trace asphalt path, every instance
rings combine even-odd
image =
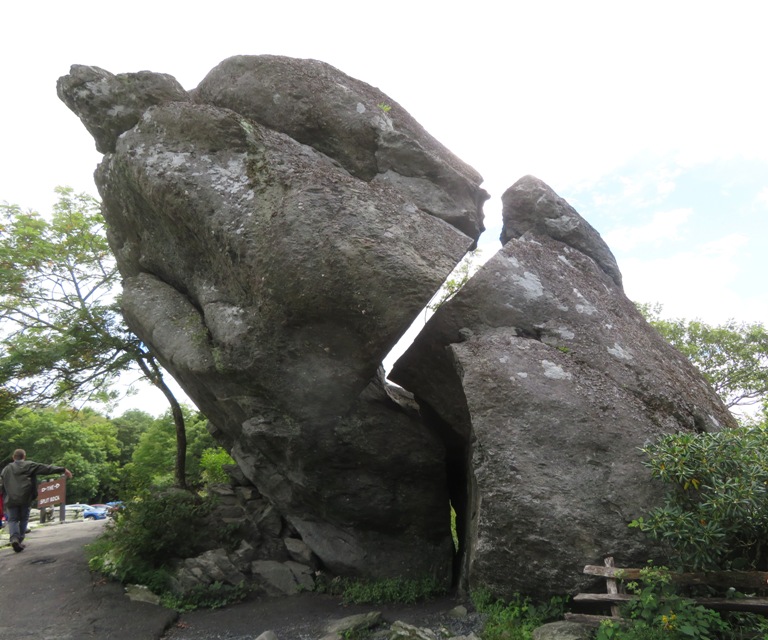
[[[8,544],[7,530],[3,530],[0,552],[0,640],[80,640],[92,638],[107,640],[251,640],[271,629],[280,640],[315,640],[325,635],[324,630],[330,622],[355,614],[378,610],[389,623],[400,620],[419,626],[450,626],[453,622],[443,615],[460,602],[450,596],[417,605],[393,605],[378,607],[359,605],[344,605],[339,598],[310,593],[278,598],[248,597],[244,602],[220,609],[187,612],[180,615],[174,610],[128,598],[122,585],[88,570],[85,547],[101,533],[105,521],[80,521],[38,526],[25,538],[26,550],[16,554]]]
[[[105,521],[77,521],[36,527],[25,539],[26,549],[17,554],[8,545],[0,549],[0,639],[75,640],[94,638],[109,640],[158,640],[177,620],[177,612],[156,605],[130,600],[119,583],[108,581],[89,571],[84,547],[99,535]]]

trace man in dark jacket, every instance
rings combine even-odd
[[[31,504],[36,494],[35,475],[52,475],[64,473],[68,479],[72,477],[72,473],[64,467],[48,465],[26,460],[26,452],[22,449],[16,449],[13,454],[13,461],[4,468],[0,474],[0,490],[4,495],[4,504],[8,519],[8,529],[12,546],[15,552],[21,552],[25,547],[22,543],[27,530]]]

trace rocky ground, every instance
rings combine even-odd
[[[376,637],[391,638],[398,627],[394,624],[400,622],[397,638],[431,639],[440,640],[460,637],[471,638],[474,632],[478,638],[482,627],[482,616],[472,611],[471,606],[461,598],[449,596],[413,605],[345,605],[336,597],[305,593],[293,597],[260,599],[254,598],[242,603],[218,610],[183,613],[163,637],[164,640],[253,640],[271,631],[275,636],[264,635],[264,640],[316,640],[342,637],[339,633],[332,633],[335,624],[342,620],[379,612],[379,622],[372,625],[372,631],[382,633]],[[415,627],[418,631],[407,627]]]

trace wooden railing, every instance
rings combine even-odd
[[[611,615],[597,615],[573,613],[566,613],[565,619],[597,626],[604,620],[612,620],[621,621],[619,604],[636,599],[635,595],[624,593],[620,581],[641,579],[640,568],[619,568],[614,566],[613,558],[605,558],[605,566],[586,565],[583,574],[602,577],[606,579],[606,593],[581,593],[574,595],[573,603],[604,603],[611,611]],[[721,589],[732,588],[739,592],[750,591],[762,592],[768,590],[768,572],[720,571],[718,572],[684,573],[670,573],[672,582],[681,585],[704,585]],[[723,598],[715,597],[691,597],[697,603],[717,611],[740,611],[768,615],[768,597],[744,597]]]

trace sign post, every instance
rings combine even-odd
[[[65,505],[66,501],[66,476],[62,476],[52,481],[42,482],[38,484],[38,496],[37,503],[42,515],[44,509],[58,505],[60,508],[60,521],[64,522],[66,515]]]

